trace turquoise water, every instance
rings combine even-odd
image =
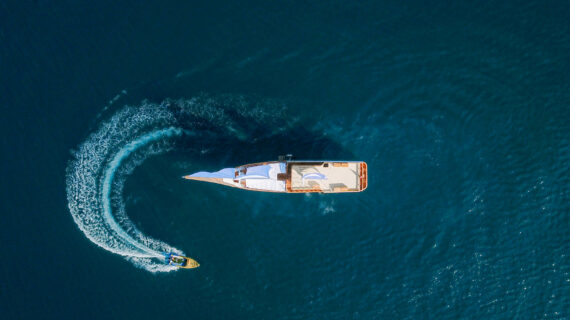
[[[0,3],[0,95],[3,156],[0,247],[5,258],[0,265],[0,318],[156,318],[188,316],[199,319],[355,319],[477,318],[568,319],[570,288],[570,107],[570,7],[566,2],[510,4],[362,2],[165,4],[150,5],[133,2],[88,4],[36,2]],[[290,152],[300,159],[363,160],[369,165],[369,187],[364,193],[332,195],[290,195],[257,193],[182,180],[184,174],[273,159]],[[202,263],[198,270],[172,270],[157,259],[164,250],[186,254]]]

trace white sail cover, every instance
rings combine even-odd
[[[189,177],[202,178],[225,178],[234,179],[235,175],[235,168],[226,168],[215,172],[198,172],[190,175]]]
[[[246,174],[238,176],[236,179],[238,180],[247,179],[268,179],[269,177],[269,172],[272,166],[268,165],[260,165],[262,166],[258,166],[248,167],[246,173]]]
[[[286,173],[286,163],[281,163],[277,164],[273,163],[274,164],[268,164],[269,168],[268,174],[268,178],[258,179],[245,179],[246,184],[247,188],[255,189],[260,190],[269,191],[286,192],[286,185],[285,181],[281,181],[276,178],[279,173]]]

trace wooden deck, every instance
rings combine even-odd
[[[312,162],[288,162],[287,171],[287,176],[286,191],[292,193],[329,193],[352,192],[358,192],[364,190],[367,186],[367,167],[365,162],[322,162],[318,161]],[[324,175],[327,179],[303,179],[304,174],[316,173]]]

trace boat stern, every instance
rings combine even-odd
[[[359,177],[359,191],[363,191],[367,188],[368,184],[367,167],[367,166],[366,162],[360,162],[359,167],[359,173],[358,171]]]

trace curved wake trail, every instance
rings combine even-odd
[[[182,252],[162,242],[145,236],[124,216],[124,206],[121,200],[116,201],[115,197],[120,197],[125,181],[125,175],[116,175],[119,170],[124,171],[124,167],[131,171],[149,155],[168,151],[171,146],[166,139],[183,134],[183,130],[175,127],[175,119],[165,106],[147,103],[139,107],[126,107],[116,113],[87,138],[75,153],[67,168],[67,195],[69,208],[75,222],[83,233],[94,243],[108,251],[124,256],[137,266],[154,272],[175,270],[154,258],[162,258],[161,252]],[[132,154],[136,152],[144,154],[137,159]],[[114,215],[114,211],[120,217],[119,222]],[[157,146],[153,146],[158,142],[164,142]]]
[[[113,179],[117,170],[120,166],[122,161],[129,157],[130,154],[140,148],[150,143],[167,137],[178,136],[183,133],[182,129],[172,127],[166,129],[155,131],[145,135],[128,144],[118,152],[110,163],[105,175],[103,183],[103,211],[105,220],[114,232],[120,236],[126,241],[149,255],[138,257],[162,257],[162,253],[149,248],[135,240],[124,231],[114,219],[112,215],[111,204],[111,188]]]
[[[121,255],[138,267],[154,272],[177,271],[176,267],[165,265],[162,259],[162,253],[166,252],[185,253],[163,242],[144,235],[126,215],[122,195],[126,179],[133,170],[150,156],[170,151],[175,147],[175,138],[194,135],[202,130],[216,134],[228,134],[238,139],[248,139],[248,134],[240,131],[236,133],[234,128],[239,128],[241,122],[266,124],[278,116],[279,112],[267,113],[257,106],[252,106],[241,97],[235,98],[225,96],[220,99],[208,97],[174,101],[168,100],[160,104],[144,102],[139,107],[128,106],[121,109],[106,120],[81,144],[68,165],[66,179],[68,206],[75,222],[88,239],[105,250]]]

